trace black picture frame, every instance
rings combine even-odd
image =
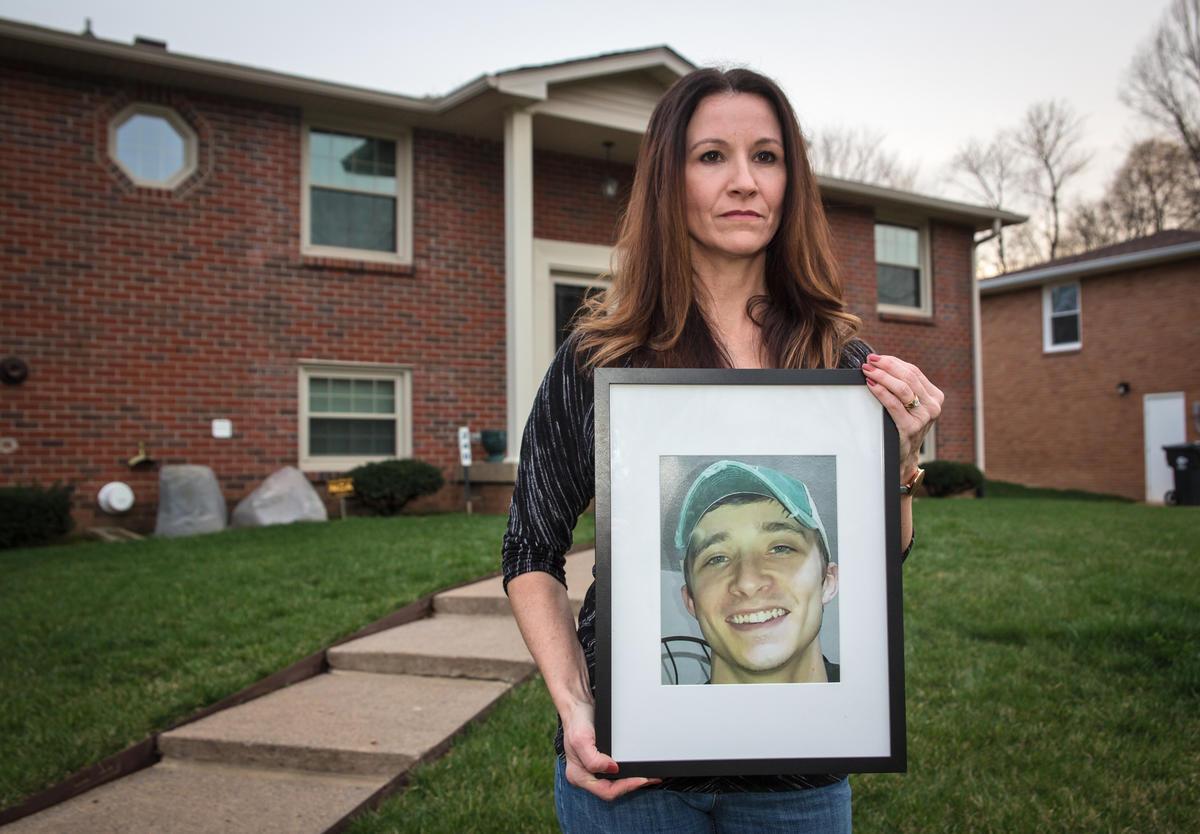
[[[621,776],[681,777],[905,771],[907,766],[898,473],[898,434],[892,419],[868,390],[861,371],[851,370],[601,369],[595,372],[596,514],[596,727],[598,748],[618,760]],[[667,500],[649,510],[654,450],[663,460],[688,462],[718,455],[753,462],[763,456],[802,461],[831,452],[836,461],[835,496],[853,489],[853,501],[836,500],[844,545],[855,543],[852,554],[839,559],[844,590],[847,576],[853,578],[856,617],[843,619],[841,635],[848,648],[863,647],[835,684],[786,683],[761,686],[656,687],[644,661],[650,655],[633,620],[654,621],[643,610],[654,605],[645,588],[652,512],[660,519],[652,547],[661,549]]]

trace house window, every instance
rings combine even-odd
[[[410,371],[401,367],[334,363],[306,362],[301,365],[299,390],[300,444],[299,456],[302,470],[341,471],[368,462],[411,455],[411,414]]]
[[[410,215],[409,144],[407,136],[374,136],[361,133],[310,127],[305,132],[304,250],[309,255],[407,262],[410,258]]]
[[[924,438],[918,454],[918,463],[925,463],[936,459],[936,424],[932,424]]]
[[[1044,352],[1050,352],[1077,349],[1081,347],[1081,299],[1080,284],[1076,282],[1043,287]]]
[[[877,269],[878,310],[888,312],[928,315],[932,312],[925,252],[925,229],[877,221],[875,225],[875,257]]]
[[[133,183],[141,187],[164,189],[173,189],[195,171],[197,156],[197,138],[193,129],[171,108],[145,103],[135,103],[123,109],[109,121],[109,156]]]

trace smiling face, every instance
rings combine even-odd
[[[690,537],[685,569],[688,580],[682,589],[684,603],[697,622],[713,653],[712,683],[822,681],[826,679],[819,639],[823,607],[837,592],[837,564],[825,565],[816,534],[789,516],[780,502],[765,498],[748,503],[722,503],[701,517]]]
[[[699,103],[687,127],[685,172],[687,225],[694,258],[746,258],[764,252],[779,226],[787,182],[782,131],[771,105],[759,95],[737,93],[710,95]]]

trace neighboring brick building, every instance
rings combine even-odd
[[[1161,447],[1165,444],[1200,440],[1200,373],[1193,364],[1200,350],[1200,232],[1170,231],[981,281],[987,473],[992,478],[1046,487],[1087,489],[1159,503],[1174,480]]]
[[[175,54],[153,41],[127,45],[0,20],[0,180],[0,298],[0,357],[17,357],[31,369],[24,384],[0,386],[0,483],[72,483],[80,522],[92,522],[97,489],[113,479],[131,483],[139,502],[127,525],[150,526],[158,489],[155,465],[128,466],[142,444],[153,461],[202,463],[214,467],[231,503],[280,465],[299,465],[317,480],[364,460],[410,455],[431,461],[457,479],[456,426],[508,430],[510,462],[537,383],[555,347],[555,335],[587,287],[601,284],[641,133],[658,95],[692,66],[665,46],[486,75],[440,98],[411,98]],[[821,180],[854,308],[875,348],[917,361],[950,397],[935,443],[939,457],[975,458],[972,239],[975,231],[1022,220],[1016,215],[856,183]],[[503,509],[512,463],[491,468],[488,509]],[[450,486],[435,504],[450,506],[461,488]],[[601,192],[615,179],[615,199]]]

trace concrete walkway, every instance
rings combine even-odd
[[[84,832],[91,834],[286,834],[320,834],[340,821],[392,780],[426,757],[436,756],[453,736],[534,669],[512,617],[499,577],[450,591],[435,597],[434,616],[329,649],[330,671],[160,735],[161,762],[4,827],[5,834]],[[569,595],[577,612],[590,581],[595,552],[589,549],[567,557]]]

